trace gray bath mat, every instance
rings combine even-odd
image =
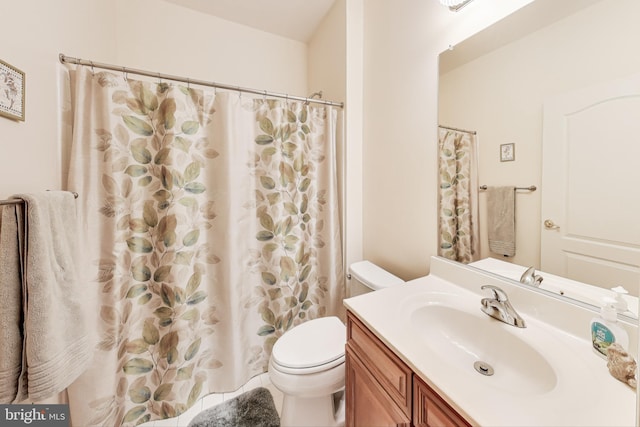
[[[213,407],[205,410],[198,414],[188,425],[188,427],[280,427],[280,420],[271,394],[266,388],[261,387],[251,390]]]

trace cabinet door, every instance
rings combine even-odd
[[[388,396],[403,412],[409,419],[412,414],[411,408],[412,402],[412,370],[381,341],[361,322],[350,313],[347,314],[347,336],[349,345],[376,381],[384,390]]]
[[[346,349],[346,412],[346,427],[389,427],[404,426],[409,427],[411,423],[409,418],[401,411],[371,374],[348,343]]]
[[[414,389],[413,421],[415,427],[466,427],[471,425],[465,420],[427,385],[421,379],[414,375],[413,383]]]

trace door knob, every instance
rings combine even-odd
[[[546,229],[558,229],[559,227],[551,219],[547,219],[544,221],[544,225]]]

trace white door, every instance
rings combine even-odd
[[[640,75],[633,77],[575,91],[550,100],[544,106],[543,155],[542,187],[541,270],[607,288],[621,284],[637,296],[640,279]]]

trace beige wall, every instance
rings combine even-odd
[[[323,90],[325,99],[345,102],[343,117],[344,128],[339,139],[339,180],[344,191],[341,196],[343,202],[342,223],[345,240],[344,257],[346,266],[363,259],[362,213],[362,187],[363,183],[362,168],[362,84],[363,62],[362,42],[363,32],[363,0],[337,0],[309,42],[309,83],[310,91]]]
[[[607,0],[599,3],[445,74],[440,80],[440,123],[447,125],[476,130],[479,138],[480,154],[479,176],[481,184],[496,185],[538,186],[539,192],[517,192],[516,198],[517,249],[515,257],[507,260],[523,265],[540,266],[540,212],[542,163],[542,121],[543,105],[546,99],[571,90],[631,75],[640,71],[640,55],[629,54],[629,46],[619,40],[640,40],[640,27],[634,22],[640,14],[640,3],[635,0]],[[486,197],[480,195],[482,257],[490,256],[486,235]],[[516,161],[501,163],[499,159],[499,145],[506,143],[516,143]]]
[[[526,4],[530,0],[485,0],[472,2],[458,13],[453,13],[434,0],[366,0],[364,10],[364,125],[363,135],[364,165],[363,237],[364,257],[406,280],[427,274],[429,270],[429,257],[437,253],[436,218],[436,186],[438,53],[455,44]]]
[[[322,90],[322,99],[342,102],[346,100],[347,34],[346,0],[336,0],[333,5],[312,36],[308,44],[308,74],[309,92],[315,93]],[[340,212],[343,242],[352,242],[357,240],[346,236],[347,228],[346,223],[346,213],[344,208],[346,194],[343,190],[346,178],[346,160],[345,115],[342,111],[339,115],[340,127],[338,131],[339,135],[337,142],[337,166],[340,204]],[[360,253],[358,259],[362,259]],[[352,168],[348,171],[352,173]]]
[[[115,60],[116,47],[113,35],[115,19],[115,6],[111,0],[62,0],[50,1],[26,0],[14,2],[3,0],[0,4],[3,34],[0,52],[0,59],[26,72],[26,121],[16,122],[0,117],[0,199],[15,193],[61,188],[60,154],[62,149],[58,146],[57,93],[58,54],[103,57],[106,61]]]
[[[322,90],[324,99],[329,100],[342,101],[346,95],[346,42],[347,38],[346,29],[346,0],[336,0],[332,7],[324,18],[308,43],[308,67],[307,71],[309,88],[310,93]]]
[[[297,94],[324,89],[327,97],[344,87],[347,104],[347,161],[352,180],[347,180],[350,207],[347,213],[354,236],[347,251],[355,261],[359,254],[406,279],[427,274],[430,255],[436,252],[436,188],[437,58],[438,53],[522,6],[531,0],[486,0],[473,2],[458,13],[452,13],[433,0],[338,0],[338,9],[321,31],[327,42],[312,41],[311,46],[207,16],[162,1],[142,0],[59,0],[54,3],[41,0],[15,1],[3,16],[15,16],[7,21],[8,33],[23,35],[3,43],[2,59],[27,71],[27,121],[21,124],[0,119],[0,168],[3,178],[0,182],[0,197],[23,191],[36,191],[46,188],[60,188],[60,147],[56,147],[57,57],[59,51],[72,56],[227,83]],[[341,72],[324,78],[307,72],[307,61],[317,63],[317,58]],[[315,51],[325,44],[342,45],[338,56]],[[345,32],[346,41],[338,44],[331,31]]]
[[[58,144],[58,86],[59,52],[74,57],[236,85],[302,96],[307,95],[307,44],[249,28],[158,0],[25,0],[16,2],[3,1],[0,10],[3,21],[3,38],[0,58],[26,72],[26,121],[22,123],[0,118],[0,199],[15,193],[63,188],[60,156],[63,151]]]
[[[113,0],[117,5],[116,37],[118,46],[116,63],[132,67],[227,84],[301,96],[307,95],[307,48],[306,44],[228,21],[167,2],[156,0]]]

